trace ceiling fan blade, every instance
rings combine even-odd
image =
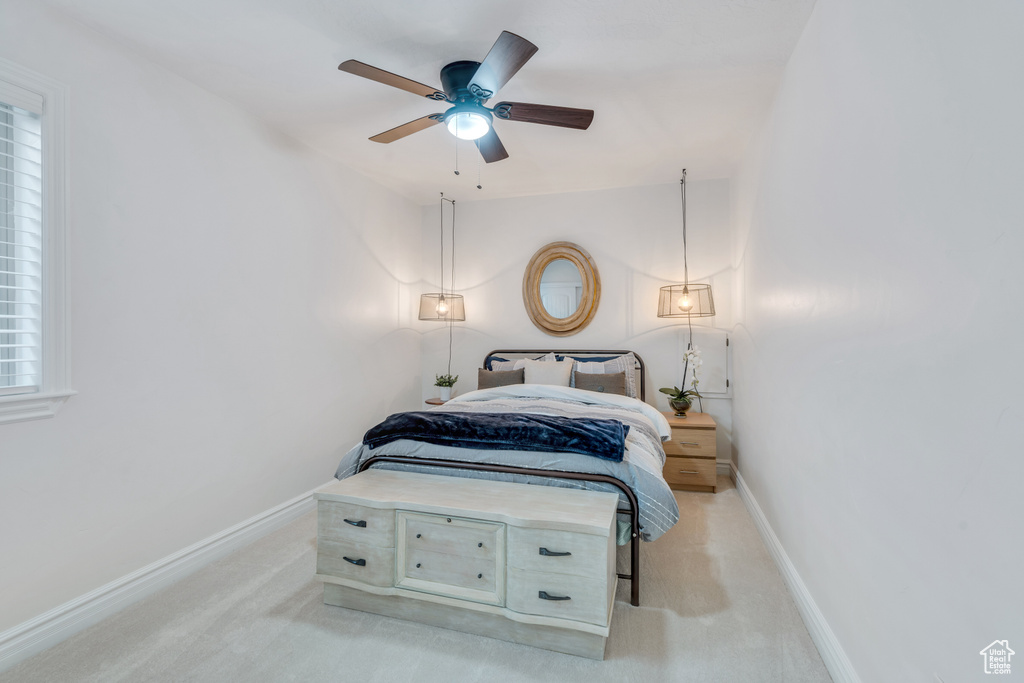
[[[483,90],[489,91],[490,95],[481,98],[486,99],[492,96],[537,52],[538,48],[528,40],[507,31],[503,31],[478,68],[470,82]]]
[[[506,159],[509,155],[492,127],[487,134],[480,138],[475,140],[475,142],[481,154],[486,162],[490,163]]]
[[[428,98],[438,100],[446,100],[445,95],[438,89],[355,60],[348,60],[339,65],[338,69],[346,72],[372,80]]]
[[[494,107],[494,113],[496,117],[506,120],[533,123],[584,130],[589,127],[593,119],[594,110],[513,102],[501,102]]]
[[[433,114],[409,122],[369,138],[372,141],[382,143],[389,143],[430,127],[440,122],[439,118],[441,114]]]

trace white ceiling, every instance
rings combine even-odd
[[[231,100],[292,136],[358,170],[419,203],[435,202],[438,191],[467,200],[674,182],[685,165],[690,179],[729,177],[769,104],[784,66],[810,14],[815,0],[380,0],[375,3],[342,0],[46,0],[68,14],[203,87]],[[483,166],[472,142],[458,143],[460,176],[454,176],[456,142],[441,125],[387,145],[370,142],[367,137],[444,108],[441,104],[336,70],[339,62],[353,58],[439,88],[439,68],[459,59],[481,60],[502,30],[514,32],[537,44],[539,51],[494,99],[595,109],[591,129],[580,131],[524,123],[498,122],[496,128],[511,158]],[[483,190],[474,189],[481,166]]]

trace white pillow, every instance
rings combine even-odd
[[[575,372],[586,374],[616,374],[624,371],[626,378],[626,395],[634,398],[638,398],[635,373],[635,357],[632,352],[607,361],[597,362],[576,361],[574,365]]]
[[[560,361],[532,360],[526,360],[524,367],[524,379],[526,384],[540,384],[544,385],[569,386],[573,365],[571,360]]]

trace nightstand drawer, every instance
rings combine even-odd
[[[678,486],[694,486],[715,488],[716,484],[716,463],[715,459],[686,457],[668,457],[663,471],[665,480],[674,488]]]
[[[710,458],[714,459],[716,455],[716,429],[690,429],[673,427],[671,440],[663,442],[664,451],[670,456],[690,456]]]

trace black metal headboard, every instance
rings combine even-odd
[[[525,357],[551,353],[559,355],[565,355],[582,357],[591,356],[611,356],[632,353],[636,360],[635,370],[639,378],[639,399],[645,402],[645,365],[643,360],[635,351],[623,350],[570,350],[548,349],[495,349],[486,354],[484,358],[484,364],[488,357],[496,355],[505,357],[512,355]]]

